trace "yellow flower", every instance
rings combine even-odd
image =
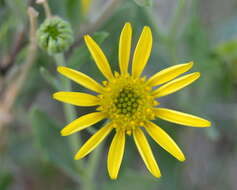
[[[69,124],[61,131],[62,136],[66,136],[86,128],[104,119],[108,119],[108,122],[91,137],[81,148],[75,156],[75,159],[80,159],[84,157],[99,145],[102,140],[114,129],[116,131],[109,149],[107,166],[109,174],[112,179],[116,179],[120,168],[124,151],[126,134],[132,135],[138,150],[148,170],[156,177],[160,177],[161,174],[149,144],[144,134],[144,130],[163,148],[180,161],[184,161],[185,157],[181,150],[167,133],[157,125],[151,121],[157,117],[172,122],[187,126],[198,127],[208,127],[212,124],[208,121],[199,117],[177,111],[159,107],[159,103],[156,99],[180,90],[193,82],[199,78],[200,73],[196,72],[179,77],[177,77],[191,69],[193,63],[191,62],[170,67],[159,72],[148,79],[140,77],[150,55],[152,46],[152,33],[148,26],[144,27],[134,53],[132,64],[131,74],[128,73],[132,34],[132,29],[130,23],[126,23],[120,35],[119,48],[119,62],[120,74],[116,72],[113,74],[107,59],[103,52],[94,40],[88,35],[85,36],[85,42],[98,68],[107,80],[100,84],[88,76],[78,71],[65,67],[58,67],[58,72],[85,87],[99,94],[97,96],[85,93],[77,92],[58,92],[53,95],[54,98],[60,101],[78,106],[98,106],[96,112],[90,113],[80,117]]]
[[[91,0],[83,0],[81,1],[82,11],[85,16],[89,11],[89,10],[91,4]]]

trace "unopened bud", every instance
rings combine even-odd
[[[40,26],[37,32],[37,41],[39,46],[50,54],[62,53],[63,52],[67,50],[72,43],[73,41],[73,33],[70,24],[62,19],[58,17],[54,17],[50,18],[47,18]]]

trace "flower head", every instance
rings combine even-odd
[[[71,27],[69,23],[58,17],[53,17],[51,18],[47,18],[40,26],[37,32],[37,41],[39,46],[50,54],[60,53],[66,51],[72,43],[73,41],[73,35]]]
[[[87,46],[98,68],[107,80],[100,84],[88,76],[78,71],[65,67],[58,67],[58,71],[63,75],[89,89],[99,94],[96,96],[84,93],[76,92],[57,92],[52,96],[57,100],[79,106],[97,106],[97,111],[80,117],[69,124],[61,131],[62,136],[66,136],[86,128],[106,118],[108,122],[91,137],[81,148],[75,156],[75,159],[81,159],[92,151],[114,129],[115,135],[110,146],[108,156],[108,171],[111,178],[116,179],[118,175],[124,152],[126,135],[132,135],[139,152],[145,164],[150,172],[156,177],[161,177],[160,171],[144,132],[145,131],[162,147],[180,161],[184,161],[185,157],[181,150],[167,133],[152,121],[157,117],[172,122],[187,126],[198,127],[207,127],[211,125],[209,121],[195,116],[161,107],[157,99],[177,91],[192,83],[199,78],[200,74],[196,72],[179,77],[177,77],[191,69],[193,63],[191,62],[170,67],[159,72],[148,79],[141,77],[142,72],[147,62],[151,52],[152,44],[152,34],[150,28],[146,26],[144,27],[139,40],[136,46],[132,62],[132,71],[130,75],[128,71],[132,36],[132,29],[130,23],[126,23],[120,35],[119,48],[119,61],[120,73],[113,73],[106,57],[95,41],[88,35],[84,37]]]

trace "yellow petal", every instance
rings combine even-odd
[[[191,69],[193,65],[193,62],[188,62],[190,63],[176,65],[171,67],[169,67],[159,72],[154,75],[148,80],[147,84],[151,86],[155,86],[160,85],[171,80],[184,73]]]
[[[92,136],[87,140],[87,141],[81,148],[77,153],[75,156],[75,159],[78,160],[82,158],[88,154],[92,151],[106,138],[113,128],[112,128],[110,124],[107,124],[99,130]]]
[[[62,136],[66,136],[74,133],[84,129],[100,121],[106,117],[106,115],[104,113],[100,112],[93,112],[95,113],[90,113],[82,116],[72,122],[66,126],[61,130],[61,134]]]
[[[195,72],[178,78],[172,81],[167,83],[156,90],[155,89],[154,94],[156,98],[168,95],[169,94],[173,93],[187,86],[196,80],[200,77],[200,73],[199,72]]]
[[[125,24],[120,36],[119,47],[119,62],[120,70],[123,75],[127,73],[128,71],[128,67],[130,55],[131,46],[132,32],[132,28],[130,23],[127,23]]]
[[[184,155],[180,149],[174,141],[165,131],[155,124],[149,121],[145,127],[145,128],[150,136],[163,148],[172,155],[176,158],[181,161],[183,161],[185,160],[185,156]]]
[[[95,96],[86,93],[74,92],[58,92],[53,94],[53,98],[59,101],[61,101],[65,103],[67,103],[78,106],[94,106],[99,104],[99,98]]]
[[[91,0],[82,0],[81,3],[83,15],[87,16],[87,14],[89,11],[90,6],[91,4]]]
[[[188,114],[181,112],[164,108],[157,108],[156,111],[156,116],[162,119],[175,123],[187,126],[196,127],[207,127],[211,126],[211,122],[205,119],[189,114]]]
[[[162,176],[161,175],[160,171],[153,154],[149,144],[145,136],[140,128],[136,128],[133,132],[133,135],[135,143],[142,158],[145,164],[148,169],[154,176],[158,178]]]
[[[99,93],[102,93],[104,90],[102,86],[94,80],[88,76],[80,72],[66,67],[60,66],[57,69],[59,73],[60,73],[70,79],[78,83],[87,88]]]
[[[125,142],[125,132],[122,130],[118,130],[115,135],[110,146],[108,154],[108,158],[107,165],[109,174],[111,179],[116,179],[118,175],[118,174],[121,164],[124,152]]]
[[[98,45],[89,35],[85,35],[84,38],[86,44],[92,56],[95,61],[96,64],[99,69],[108,80],[112,79],[114,78],[109,64],[107,59],[103,52]]]
[[[132,65],[132,75],[136,78],[138,78],[141,74],[149,58],[151,52],[152,44],[152,34],[151,29],[147,26],[146,25],[143,29],[142,33],[136,47],[134,54]]]

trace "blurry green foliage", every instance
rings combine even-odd
[[[144,7],[148,6],[152,6],[152,4],[153,0],[133,0],[140,6],[146,6]]]
[[[9,189],[11,184],[12,184],[13,180],[13,176],[9,173],[0,173],[0,189],[3,190],[7,190]]]
[[[187,1],[181,11],[179,19],[175,26],[175,32],[170,30],[169,19],[162,20],[162,25],[158,25],[158,16],[162,14],[167,15],[173,14],[173,9],[161,9],[165,1],[139,0],[125,0],[114,12],[98,29],[90,34],[102,48],[112,65],[113,70],[118,70],[118,45],[120,32],[125,22],[131,22],[133,29],[133,35],[132,48],[134,49],[144,24],[151,26],[154,40],[152,54],[144,74],[151,75],[165,67],[191,60],[195,62],[193,71],[200,71],[203,75],[198,81],[182,91],[161,100],[161,105],[206,117],[212,121],[213,127],[207,130],[189,129],[159,120],[155,121],[172,136],[178,144],[186,144],[184,152],[188,152],[192,148],[189,140],[179,138],[180,134],[188,135],[190,130],[194,131],[194,138],[205,132],[206,136],[202,136],[199,143],[208,142],[207,149],[205,144],[201,144],[204,152],[200,152],[200,158],[183,163],[177,161],[154,142],[149,140],[163,175],[161,179],[154,179],[146,170],[136,149],[131,137],[127,137],[125,156],[118,181],[110,181],[106,172],[106,159],[109,143],[107,143],[102,155],[99,171],[95,173],[96,178],[94,182],[101,189],[134,189],[141,190],[146,189],[150,190],[161,189],[169,190],[178,189],[196,189],[215,188],[219,181],[226,181],[219,189],[227,184],[231,177],[227,178],[223,171],[234,157],[236,150],[236,142],[228,137],[236,134],[236,115],[237,53],[237,34],[236,13],[233,13],[234,17],[227,17],[217,22],[217,26],[213,27],[209,18],[203,16],[201,10],[213,15],[219,14],[217,10],[208,10],[208,5],[212,5],[213,1]],[[10,184],[14,183],[16,169],[23,168],[28,164],[37,179],[36,184],[41,183],[43,189],[50,189],[45,176],[56,173],[51,172],[52,166],[59,168],[72,178],[78,178],[78,171],[73,160],[73,154],[68,144],[67,138],[60,136],[60,130],[65,124],[60,125],[44,112],[31,105],[36,105],[41,92],[53,93],[60,84],[55,78],[58,74],[53,59],[39,49],[38,57],[30,72],[16,104],[14,111],[17,115],[17,120],[9,130],[15,140],[9,139],[11,156],[6,158],[12,166],[7,173],[0,167],[0,190],[10,189]],[[28,33],[27,0],[0,0],[0,58],[8,54],[19,31],[26,27],[23,43],[28,43]],[[49,0],[53,13],[60,16],[71,23],[76,37],[83,26],[89,25],[89,21],[99,14],[102,9],[95,10],[95,14],[81,16],[80,0]],[[104,80],[94,63],[82,39],[79,45],[67,59],[67,65],[72,68],[77,69],[100,81]],[[20,66],[25,63],[27,44],[19,53],[14,64]],[[195,170],[195,166],[203,167],[202,161],[210,159],[204,155],[209,155],[211,151],[215,152],[213,158],[200,174]],[[208,175],[208,168],[213,173],[221,173],[214,166],[218,165],[223,173],[219,178]],[[39,23],[43,21],[45,17],[41,6],[35,5],[40,14]],[[84,108],[78,107],[78,116],[95,108]],[[210,182],[206,185],[203,181],[196,183],[192,182],[204,178]],[[40,159],[47,163],[42,167],[36,164]],[[84,139],[88,138],[89,134],[86,130],[81,133]],[[30,109],[30,121],[23,117]],[[82,87],[76,84],[74,90],[82,91]],[[65,188],[58,185],[55,189],[76,189],[69,187]],[[102,125],[100,123],[93,128],[97,129]],[[107,142],[111,142],[112,135],[110,135]],[[235,152],[230,154],[228,147]],[[174,1],[176,7],[177,3],[185,1]],[[31,141],[35,143],[32,150]],[[189,173],[184,169],[189,167]],[[225,154],[218,153],[225,150]],[[226,5],[231,1],[225,1]],[[32,126],[33,135],[30,130]],[[44,83],[44,79],[49,84]],[[225,167],[221,166],[225,162]],[[218,11],[222,12],[222,8]]]
[[[78,171],[77,171],[73,161],[72,152],[70,149],[66,138],[63,138],[60,134],[60,128],[58,124],[56,122],[49,118],[49,116],[35,107],[33,107],[30,112],[31,112],[30,115],[32,123],[34,137],[36,144],[40,150],[42,157],[43,158],[49,161],[53,164],[64,170],[69,175],[73,177],[78,176]]]

